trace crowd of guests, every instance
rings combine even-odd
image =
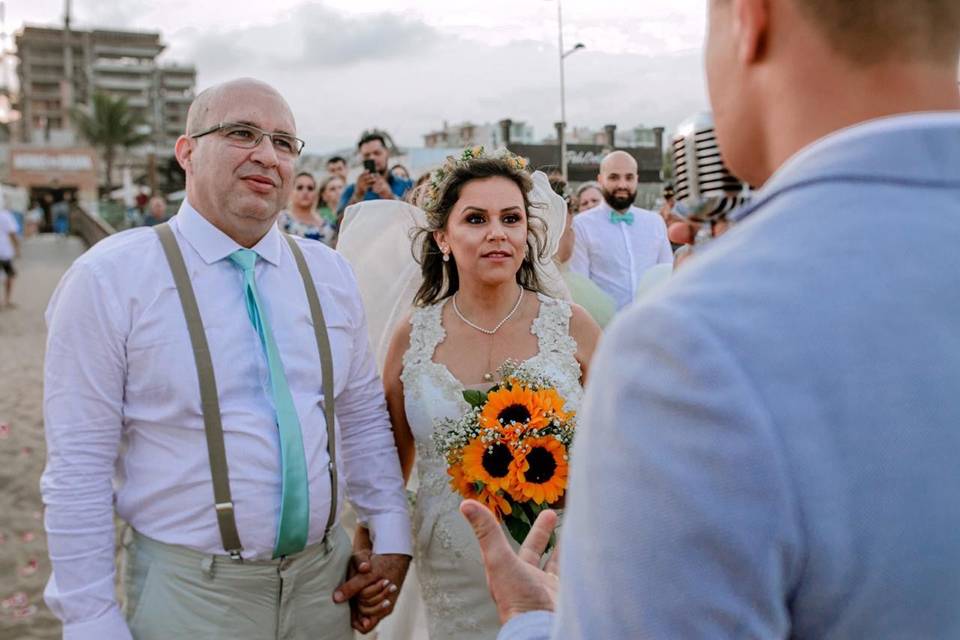
[[[670,272],[674,262],[674,251],[688,251],[687,242],[671,242],[667,228],[681,220],[673,211],[674,188],[669,183],[664,186],[657,211],[645,210],[635,205],[638,187],[638,167],[635,159],[624,151],[613,151],[603,159],[597,179],[569,186],[557,167],[542,167],[554,191],[565,199],[568,207],[567,222],[558,251],[554,257],[573,300],[585,308],[601,327],[606,326],[616,312]],[[391,163],[392,142],[388,134],[376,130],[362,133],[355,150],[360,171],[351,182],[348,158],[338,155],[328,158],[322,178],[304,170],[298,174],[289,204],[280,216],[278,224],[286,233],[319,241],[336,248],[339,228],[346,208],[359,202],[381,199],[398,199],[420,206],[432,173],[426,171],[413,180],[409,170],[401,164]]]

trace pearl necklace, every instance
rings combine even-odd
[[[493,335],[512,317],[513,317],[520,307],[523,299],[524,289],[520,286],[520,293],[516,303],[512,310],[491,330],[479,326],[468,320],[461,312],[457,304],[456,295],[454,295],[452,301],[454,310],[459,319],[469,326],[487,335]]]

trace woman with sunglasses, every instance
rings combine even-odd
[[[281,212],[278,221],[279,228],[287,233],[302,237],[321,241],[331,247],[335,245],[336,232],[333,226],[317,212],[316,208],[318,199],[317,184],[313,175],[307,172],[300,172],[296,176],[290,202],[288,209]]]

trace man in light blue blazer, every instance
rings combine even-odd
[[[572,470],[566,523],[562,532],[559,577],[537,569],[543,534],[518,556],[509,552],[500,530],[475,502],[462,506],[483,544],[492,592],[505,623],[501,639],[725,638],[960,638],[960,122],[957,61],[960,56],[960,4],[954,0],[710,0],[707,72],[720,145],[732,170],[760,190],[731,231],[694,257],[672,282],[614,321],[594,363]]]

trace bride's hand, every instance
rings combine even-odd
[[[375,628],[382,619],[392,613],[410,562],[410,556],[398,554],[374,554],[368,549],[355,549],[351,563],[347,581],[338,587],[333,598],[336,603],[350,602],[351,606],[353,628],[362,633],[367,633]]]

